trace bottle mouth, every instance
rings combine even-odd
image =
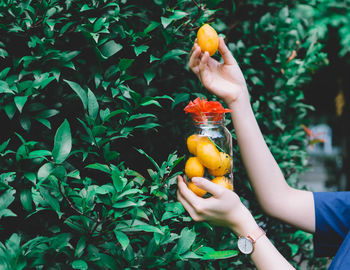
[[[218,125],[223,123],[225,119],[225,113],[220,113],[206,112],[202,112],[198,114],[196,113],[191,113],[191,116],[193,121],[195,125],[209,124],[214,125]]]

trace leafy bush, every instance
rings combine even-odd
[[[301,125],[305,120],[310,106],[303,103],[303,87],[316,69],[326,63],[326,57],[317,38],[317,28],[309,30],[312,19],[297,16],[301,9],[313,9],[306,2],[302,5],[297,1],[205,1],[136,1],[78,0],[56,1],[5,1],[0,2],[0,107],[3,129],[1,133],[0,216],[1,222],[0,269],[125,269],[138,268],[249,269],[254,267],[248,258],[238,255],[235,236],[225,228],[214,228],[204,222],[195,224],[176,200],[176,176],[182,172],[184,153],[184,134],[190,122],[183,112],[184,105],[196,96],[206,96],[213,99],[186,68],[188,54],[199,26],[208,21],[224,36],[242,68],[248,82],[255,113],[272,151],[291,185],[297,185],[296,179],[306,163],[305,138]],[[312,244],[310,235],[262,215],[248,184],[237,146],[234,153],[236,189],[267,231],[268,235],[287,259],[296,265],[309,260],[310,268],[321,269],[321,260],[312,260]]]

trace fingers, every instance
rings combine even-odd
[[[193,51],[196,47],[195,45],[199,45],[197,43],[197,39],[196,39],[191,49],[190,54],[191,55]]]
[[[187,201],[181,194],[179,190],[177,192],[177,198],[179,202],[183,205],[185,209],[192,218],[192,219],[196,221],[200,221],[201,219],[197,213],[196,212],[196,211]]]
[[[222,37],[220,37],[219,40],[219,51],[223,59],[225,64],[232,65],[236,65],[237,63],[235,59],[226,45]]]
[[[217,198],[221,196],[223,192],[227,191],[226,190],[225,188],[210,181],[204,178],[198,177],[193,177],[192,180],[193,183],[200,188],[205,190],[212,194],[213,196]]]
[[[191,217],[196,221],[200,221],[201,219],[198,213],[196,212],[198,212],[194,206],[188,201],[188,198],[191,198],[193,202],[193,197],[191,197],[191,195],[195,196],[198,200],[199,198],[193,192],[188,189],[186,184],[181,176],[178,176],[177,179],[178,183],[177,198],[180,203],[182,203],[182,204]],[[198,205],[198,202],[194,204],[194,205]],[[188,197],[189,195],[190,193],[190,197]]]
[[[199,63],[199,69],[201,75],[202,73],[202,75],[207,71],[209,58],[210,58],[209,53],[206,51],[203,55]]]
[[[178,191],[180,192],[181,196],[185,198],[190,205],[194,207],[197,205],[199,205],[202,198],[199,197],[189,189],[181,176],[179,176],[177,177],[178,183]]]
[[[189,60],[188,65],[192,70],[197,66],[199,65],[200,59],[201,50],[199,46],[195,43],[190,54],[190,56]]]

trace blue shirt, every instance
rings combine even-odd
[[[340,270],[350,269],[350,235],[349,231],[350,227],[350,192],[314,192],[315,216],[315,232],[313,240],[314,242],[315,256],[320,257],[328,257],[335,256],[330,266],[329,270],[333,269]]]

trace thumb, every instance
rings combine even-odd
[[[211,181],[201,177],[193,177],[191,180],[196,186],[200,188],[205,190],[210,193],[215,197],[219,197],[225,189],[225,188],[212,182]]]

